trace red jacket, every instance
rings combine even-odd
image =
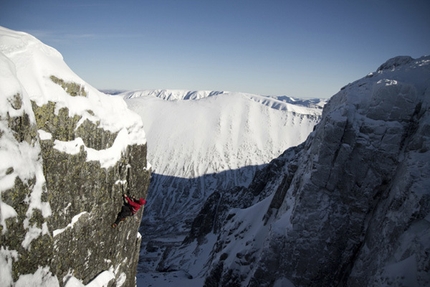
[[[136,200],[131,199],[127,196],[125,197],[129,204],[132,208],[132,214],[134,215],[140,208],[142,206],[146,204],[146,200],[142,198],[139,198],[141,199],[134,201]]]

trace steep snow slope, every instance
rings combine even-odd
[[[312,130],[321,113],[321,108],[324,102],[320,100],[308,101],[309,106],[313,103],[320,104],[319,108],[311,108],[292,104],[275,98],[239,93],[221,92],[161,90],[163,91],[141,91],[129,92],[122,94],[130,108],[140,115],[143,119],[149,143],[149,149],[150,161],[156,173],[166,175],[188,178],[239,168],[245,166],[264,164],[287,148],[302,142]]]
[[[137,165],[146,165],[146,141],[141,118],[128,109],[124,101],[101,93],[80,79],[64,62],[60,53],[30,35],[0,27],[0,233],[0,286],[82,286],[90,281],[91,286],[104,286],[108,284],[122,286],[134,286],[139,240],[135,238],[139,222],[129,223],[130,231],[134,229],[133,237],[126,233],[112,233],[109,226],[110,220],[115,217],[121,203],[121,192],[118,182],[128,184],[129,190],[143,195],[146,187],[141,175],[150,173]],[[131,181],[123,176],[126,170],[135,177]],[[117,244],[129,246],[118,251]],[[139,164],[134,165],[133,156]],[[146,175],[147,186],[150,181]]]
[[[192,229],[179,248],[172,249],[158,265],[166,270],[179,270],[188,276],[190,283],[203,281],[206,286],[430,286],[430,234],[430,57],[415,59],[408,57],[396,57],[386,62],[375,72],[345,87],[330,99],[324,109],[321,121],[303,144],[289,149],[258,173],[249,187],[216,192],[211,195],[192,224]]]

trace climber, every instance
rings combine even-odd
[[[123,205],[121,210],[117,217],[116,221],[112,224],[112,228],[114,228],[122,221],[124,221],[127,217],[132,216],[137,213],[137,212],[141,207],[142,206],[146,204],[146,200],[142,198],[138,199],[133,198],[135,197],[130,198],[125,194],[123,195],[124,201],[124,205]]]

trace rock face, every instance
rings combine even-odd
[[[408,57],[397,57],[389,60],[374,73],[345,87],[330,99],[323,112],[322,120],[302,145],[289,149],[256,175],[252,185],[212,195],[194,222],[191,232],[177,251],[167,254],[159,266],[187,270],[192,276],[205,278],[205,286],[430,286],[430,57],[415,59]],[[205,253],[207,260],[199,260]]]
[[[1,214],[0,219],[0,252],[1,286],[27,286],[31,284],[53,286],[74,286],[85,285],[95,279],[110,286],[134,286],[140,246],[140,235],[138,231],[143,208],[133,217],[113,230],[111,226],[122,206],[122,194],[126,193],[138,197],[146,197],[150,176],[146,160],[146,142],[140,117],[128,110],[122,99],[106,96],[85,83],[65,65],[60,54],[27,34],[0,28],[0,75],[2,84],[0,88],[0,151],[2,160],[0,167]]]

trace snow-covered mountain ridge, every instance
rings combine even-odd
[[[375,72],[342,88],[340,92],[333,96],[324,108],[321,121],[303,144],[289,149],[257,173],[249,186],[217,191],[210,195],[193,222],[189,233],[180,246],[171,249],[159,263],[158,270],[174,272],[187,285],[206,286],[429,286],[430,282],[430,132],[430,57],[415,59],[408,57],[396,57],[386,62]]]
[[[150,161],[156,173],[187,178],[243,167],[243,166],[264,164],[290,146],[295,145],[303,141],[318,121],[325,101],[318,99],[303,101],[297,99],[281,97],[282,101],[272,97],[254,95],[250,94],[212,91],[146,90],[127,92],[119,95],[124,97],[130,109],[141,115],[149,141],[149,149]],[[295,101],[299,104],[290,104]]]
[[[196,100],[219,95],[222,94],[239,94],[255,100],[255,101],[264,103],[275,108],[277,104],[286,104],[284,103],[295,105],[291,107],[299,106],[315,108],[323,108],[327,100],[318,98],[308,99],[302,99],[286,96],[268,96],[245,93],[222,91],[199,91],[177,90],[160,89],[158,90],[143,90],[127,91],[120,94],[125,98],[123,99],[128,99],[146,97],[155,97],[170,101],[181,100]],[[287,110],[289,105],[286,105],[280,109]],[[111,93],[116,95],[120,93]]]

